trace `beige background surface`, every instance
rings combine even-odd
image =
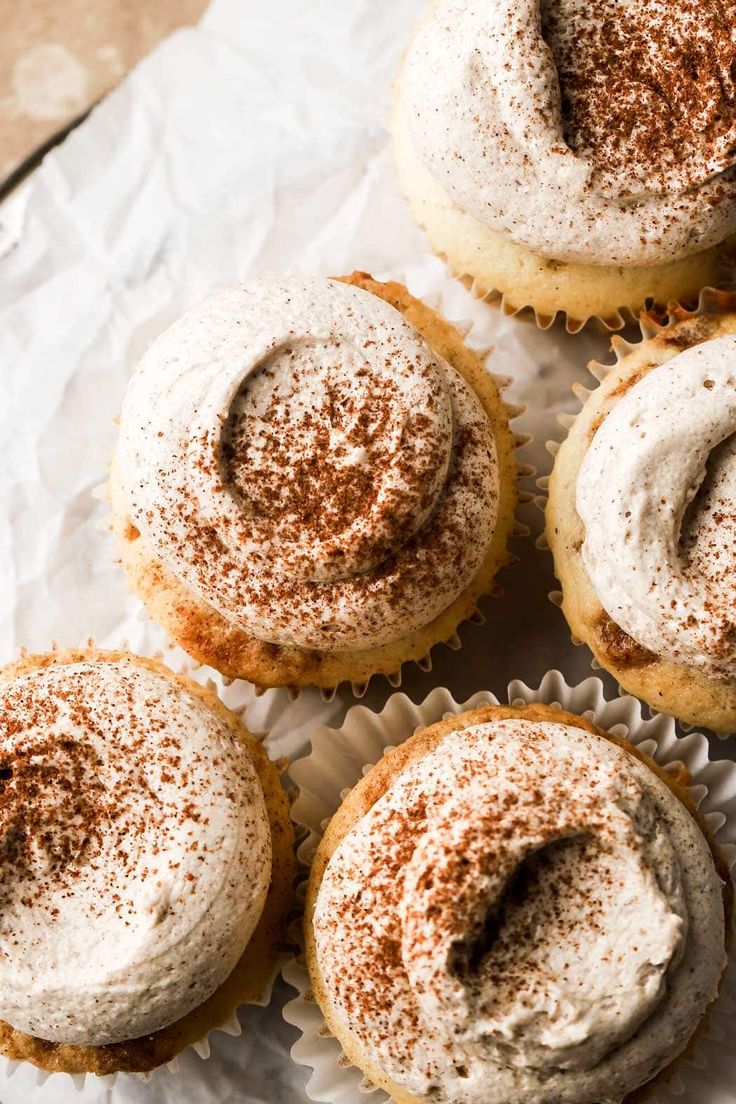
[[[208,0],[0,0],[0,184],[50,138],[87,110],[166,35],[179,26],[197,22]]]

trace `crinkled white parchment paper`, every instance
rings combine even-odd
[[[198,27],[179,31],[151,54],[0,210],[0,662],[10,659],[21,645],[44,650],[52,640],[71,646],[92,635],[101,644],[155,652],[165,642],[128,592],[108,535],[98,528],[106,509],[91,493],[104,480],[115,434],[114,421],[131,367],[153,337],[216,285],[273,271],[340,273],[359,268],[405,280],[415,295],[439,296],[450,319],[473,318],[472,342],[495,345],[491,368],[515,378],[509,395],[529,408],[515,426],[536,436],[522,458],[548,472],[547,438],[562,436],[554,414],[577,408],[569,389],[574,380],[586,382],[585,361],[606,355],[607,339],[594,333],[571,337],[558,329],[545,333],[473,300],[429,253],[397,190],[384,127],[391,80],[421,0],[215,0]],[[90,1079],[80,1096],[60,1074],[38,1087],[35,1072],[24,1065],[0,1085],[1,1104],[63,1104],[76,1100],[130,1104],[247,1104],[303,1101],[304,1072],[287,1057],[294,1031],[279,1019],[283,985],[269,1010],[246,1009],[241,1039],[216,1038],[209,1062],[186,1054],[176,1075],[155,1076],[148,1085],[124,1076],[113,1086]],[[500,694],[513,676],[533,683],[553,665],[572,682],[589,674],[589,654],[571,646],[562,617],[545,596],[554,585],[549,556],[520,539],[521,566],[505,574],[506,599],[486,602],[487,624],[462,629],[463,651],[435,648],[433,672],[405,671],[403,686],[418,701],[435,685],[447,685],[459,701],[483,687]],[[276,754],[303,754],[311,723],[340,723],[352,696],[344,691],[328,706],[310,692],[292,704],[284,692],[272,692],[253,705],[251,727],[274,725],[270,743]],[[375,681],[365,701],[378,707],[391,691],[387,683]],[[530,505],[524,517],[538,532],[542,516]],[[253,697],[243,684],[228,691],[241,700]],[[716,756],[727,754],[728,743],[711,742]]]

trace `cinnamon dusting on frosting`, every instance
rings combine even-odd
[[[625,267],[659,265],[698,253],[723,242],[736,228],[736,35],[736,7],[733,0],[552,0],[439,0],[409,46],[399,85],[400,104],[417,157],[460,209],[540,256],[555,261]]]
[[[736,153],[736,4],[729,0],[637,0],[627,5],[625,19],[619,0],[597,2],[593,19],[587,0],[545,0],[541,5],[543,35],[552,51],[560,84],[563,126],[566,144],[593,165],[604,180],[626,179],[633,195],[642,184],[646,191],[684,190],[733,165]]]
[[[493,534],[498,506],[498,463],[492,426],[478,398],[456,370],[436,355],[399,311],[369,292],[331,280],[269,281],[226,289],[183,318],[154,344],[131,380],[122,413],[118,473],[132,521],[176,576],[235,625],[264,641],[326,651],[381,645],[430,622],[474,579]]]
[[[715,656],[726,661],[736,652],[736,496],[736,425],[734,434],[711,451],[704,479],[686,511],[680,535],[680,549],[685,578],[693,580],[693,586],[705,587],[704,605],[706,617],[701,624],[706,644]]]
[[[703,670],[710,677],[728,681],[736,675],[736,517],[733,505],[736,495],[736,375],[734,368],[735,338],[728,335],[700,343],[624,379],[606,392],[606,399],[616,400],[594,419],[592,437],[576,480],[576,509],[586,531],[581,553],[591,584],[606,614],[600,634],[603,650],[615,661],[639,666],[649,654]],[[622,634],[644,652],[643,657],[627,643],[623,649],[617,643]]]
[[[277,535],[279,546],[290,545],[295,556],[304,544],[322,543],[338,577],[350,573],[350,565],[376,567],[414,535],[418,519],[426,519],[437,504],[437,470],[446,475],[447,458],[451,444],[450,413],[433,364],[410,365],[426,393],[426,410],[407,410],[397,400],[396,374],[405,370],[388,355],[386,367],[392,369],[391,375],[374,370],[369,360],[356,366],[344,354],[339,339],[331,350],[325,350],[326,369],[319,396],[313,396],[314,370],[300,348],[286,347],[246,380],[231,407],[221,446],[227,480],[239,490],[244,510]],[[369,321],[363,347],[367,352],[381,340],[370,336],[377,328]],[[387,486],[376,473],[391,470],[395,479]]]
[[[263,798],[251,759],[221,718],[175,679],[129,659],[58,664],[34,669],[0,687],[0,1018],[23,1032],[54,1042],[98,1046],[138,1037],[170,1024],[207,998],[232,970],[259,918],[270,875],[270,839]]]

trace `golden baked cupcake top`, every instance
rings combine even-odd
[[[400,79],[400,106],[417,156],[460,209],[538,255],[579,264],[640,266],[657,265],[707,250],[736,230],[734,165],[736,157],[734,4],[697,0],[601,0],[593,5],[582,0],[437,0],[410,45]]]
[[[58,663],[51,657],[0,674],[0,833],[2,837],[2,908],[0,915],[0,1018],[15,1029],[44,1041],[83,1047],[104,1047],[159,1031],[204,1002],[232,972],[259,921],[271,879],[271,838],[262,789],[248,750],[218,713],[165,669],[136,657],[99,654]]]
[[[339,1038],[349,1031],[352,1049],[376,1078],[408,1100],[442,1099],[450,1104],[584,1104],[622,1100],[680,1054],[717,991],[725,962],[724,890],[708,843],[692,813],[648,763],[583,721],[548,709],[546,719],[514,710],[481,710],[420,734],[378,766],[350,796],[341,834],[328,829],[325,865],[318,859],[310,888],[312,933],[318,973],[312,977]]]
[[[464,590],[481,567],[498,514],[499,470],[493,427],[473,389],[451,365],[433,351],[407,319],[389,303],[363,289],[336,280],[295,278],[265,280],[220,291],[181,319],[153,344],[133,375],[122,409],[116,464],[117,478],[130,521],[175,577],[231,623],[265,641],[326,651],[382,645],[430,622]]]

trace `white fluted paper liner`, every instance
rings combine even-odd
[[[128,1073],[123,1071],[101,1076],[90,1073],[69,1074],[60,1072],[53,1073],[39,1068],[34,1069],[34,1084],[41,1087],[52,1078],[62,1078],[68,1084],[72,1084],[80,1094],[90,1081],[109,1090],[124,1094],[126,1080],[131,1079],[154,1084],[169,1075],[179,1073],[182,1056],[191,1051],[200,1059],[210,1058],[212,1036],[219,1032],[236,1037],[243,1033],[236,1009],[225,1022],[213,1027],[200,1039],[191,1044],[169,1062],[147,1073]],[[264,1008],[270,1003],[274,985],[286,959],[285,954],[275,963],[272,974],[258,1000],[244,1001],[238,1007],[250,1004]],[[12,1078],[20,1068],[29,1064],[23,1061],[2,1059],[3,1073],[8,1078]]]
[[[289,758],[302,753],[307,745],[308,737],[315,723],[327,723],[340,715],[339,703],[323,703],[315,691],[294,701],[285,689],[268,691],[258,696],[250,683],[223,679],[218,673],[198,665],[179,648],[174,645],[156,657],[168,667],[188,676],[216,693],[226,706],[242,720],[249,732],[265,743],[271,759]],[[173,1096],[169,1093],[172,1073],[185,1085],[192,1062],[210,1058],[213,1037],[220,1033],[237,1038],[244,1032],[237,1012],[247,1006],[266,1007],[271,1003],[274,986],[285,965],[293,960],[293,951],[286,932],[284,946],[278,951],[270,974],[258,998],[240,1002],[226,1021],[211,1027],[204,1036],[190,1044],[170,1061],[146,1073],[130,1073],[123,1071],[101,1076],[91,1073],[68,1074],[35,1068],[28,1062],[0,1057],[0,1075],[10,1080],[23,1069],[31,1085],[39,1087],[50,1081],[59,1086],[59,1094],[73,1087],[82,1102],[86,1096],[85,1089],[93,1090],[95,1102],[103,1100],[108,1104],[125,1104],[132,1086],[145,1082],[151,1091],[151,1101],[162,1099],[179,1101],[178,1089]],[[92,639],[85,643],[92,648],[98,646]],[[118,650],[130,650],[126,642]],[[296,894],[292,906],[298,907]]]
[[[300,789],[293,807],[294,820],[307,833],[298,851],[307,866],[316,852],[326,822],[340,805],[343,794],[354,786],[388,748],[400,744],[417,730],[446,717],[487,704],[500,704],[494,695],[482,691],[463,703],[457,703],[446,688],[436,688],[417,706],[402,694],[393,694],[379,715],[362,706],[351,708],[341,729],[318,728],[312,735],[312,753],[294,763],[289,773]],[[518,680],[508,684],[508,703],[521,705],[536,702],[559,706],[592,720],[600,727],[625,737],[668,770],[683,763],[690,775],[690,792],[709,825],[732,871],[736,860],[736,764],[709,760],[707,738],[697,731],[678,737],[673,720],[661,714],[644,720],[639,701],[629,695],[606,700],[601,680],[592,676],[575,686],[569,686],[559,671],[549,671],[535,690]],[[691,1056],[682,1059],[667,1084],[655,1085],[648,1100],[653,1104],[723,1104],[733,1101],[736,1082],[736,958],[732,950],[721,992]],[[313,1070],[306,1089],[311,1099],[332,1104],[365,1104],[365,1092],[372,1092],[371,1104],[381,1104],[389,1099],[384,1092],[366,1083],[362,1073],[347,1061],[337,1041],[327,1032],[320,1010],[311,997],[309,977],[301,960],[286,966],[283,976],[299,993],[284,1009],[285,1018],[302,1032],[291,1051],[295,1061]]]

